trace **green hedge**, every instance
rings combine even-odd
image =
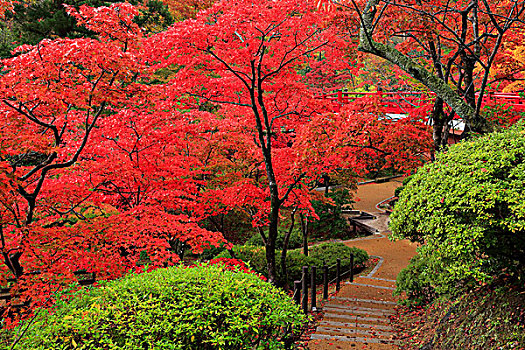
[[[503,273],[517,280],[525,277],[525,171],[525,126],[523,122],[499,133],[489,134],[468,142],[462,142],[437,155],[436,161],[421,168],[404,187],[392,213],[390,225],[395,238],[406,238],[422,243],[418,251],[421,258],[413,261],[406,273],[400,275],[399,290],[421,297],[421,292],[441,295],[461,293],[460,285],[466,287],[486,283]]]
[[[341,271],[347,271],[350,267],[350,255],[354,253],[354,264],[357,266],[362,266],[369,258],[367,252],[361,249],[353,247],[349,247],[342,243],[325,242],[318,245],[311,246],[309,249],[309,255],[313,258],[317,259],[329,266],[333,266],[336,264],[337,258],[341,258]]]
[[[120,280],[102,283],[102,287],[76,292],[69,301],[61,301],[56,304],[53,315],[47,311],[41,311],[15,349],[182,349],[186,350],[221,349],[285,349],[285,341],[289,342],[291,333],[299,331],[306,319],[297,306],[283,291],[262,280],[256,275],[239,272],[225,271],[219,266],[202,265],[192,268],[174,267],[137,275],[130,275]]]
[[[300,249],[288,250],[287,257],[288,283],[292,284],[294,280],[300,280],[303,266],[317,266],[317,274],[316,279],[319,284],[322,280],[322,267],[324,263],[332,267],[329,271],[329,279],[335,278],[336,271],[334,266],[337,258],[341,258],[341,271],[344,272],[350,268],[350,255],[354,253],[354,262],[356,266],[362,265],[368,260],[369,256],[364,250],[353,247],[349,247],[342,243],[325,242],[321,244],[309,247],[309,256],[305,256]],[[266,255],[264,247],[246,246],[234,246],[233,251],[236,258],[241,260],[248,264],[253,270],[267,277]],[[223,257],[230,258],[231,256],[228,251],[218,254],[217,258]],[[276,256],[277,263],[280,268],[280,259],[281,251],[277,251]],[[280,277],[282,281],[282,273]]]

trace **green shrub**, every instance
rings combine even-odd
[[[354,253],[354,261],[355,265],[363,265],[368,259],[368,254],[363,250],[353,247],[348,247],[342,243],[325,242],[321,244],[309,247],[309,256],[305,256],[301,249],[288,250],[287,255],[287,260],[288,283],[292,285],[293,281],[302,279],[302,266],[317,266],[316,282],[322,283],[322,267],[325,262],[330,267],[329,274],[330,279],[335,278],[336,271],[335,266],[337,258],[341,258],[341,272],[349,270],[350,266],[350,254]],[[251,269],[267,277],[266,255],[264,247],[245,246],[234,246],[233,251],[236,258],[243,261],[248,264]],[[282,281],[283,278],[280,266],[280,259],[281,251],[276,251],[276,261],[279,268],[279,277]],[[225,251],[217,256],[217,258],[231,258],[230,252]]]
[[[202,253],[201,254],[193,255],[197,257],[202,261],[206,261],[210,260],[219,254],[226,250],[225,245],[222,241],[218,247],[210,245],[206,248],[204,248]]]
[[[416,255],[410,260],[410,264],[399,273],[397,277],[396,288],[393,295],[400,295],[404,290],[407,294],[407,299],[402,302],[410,305],[423,305],[428,303],[434,299],[435,294],[434,289],[431,285],[432,273],[428,268],[428,264],[423,260],[422,260],[420,255]]]
[[[288,252],[286,262],[287,268],[288,282],[290,286],[293,286],[293,282],[297,280],[301,280],[302,276],[302,266],[317,266],[318,270],[316,276],[316,283],[320,283],[322,280],[322,272],[319,266],[322,266],[322,262],[311,255],[307,256],[304,255],[302,249],[296,249]],[[279,252],[278,266],[280,266],[280,256],[281,252]],[[281,275],[282,273],[282,269],[280,269]]]
[[[281,290],[260,279],[257,275],[226,271],[219,266],[202,265],[192,268],[174,267],[137,275],[130,275],[120,280],[102,283],[101,287],[77,292],[67,301],[57,302],[53,313],[42,310],[21,340],[16,349],[181,349],[284,349],[291,332],[297,332],[305,321],[305,317],[291,299]]]
[[[395,238],[405,238],[424,243],[419,249],[421,260],[417,269],[427,271],[425,280],[415,286],[429,284],[439,295],[459,292],[458,286],[468,286],[489,281],[503,272],[514,277],[524,276],[525,248],[525,126],[521,123],[502,132],[490,134],[469,142],[462,142],[437,155],[436,161],[424,166],[412,177],[403,190],[391,216],[391,227]],[[405,292],[412,293],[411,284],[405,284]]]
[[[301,230],[300,225],[296,225],[292,231],[291,236],[290,234],[288,245],[288,249],[293,249],[298,248],[302,246],[302,239],[303,239]],[[279,228],[277,237],[276,242],[276,248],[279,249],[283,248],[284,239],[286,234],[287,234],[288,230],[287,228]],[[249,238],[245,245],[254,246],[264,246],[261,235],[258,233]]]
[[[309,255],[313,258],[319,260],[329,266],[333,266],[337,263],[337,258],[341,258],[341,270],[345,271],[350,269],[350,258],[351,254],[354,254],[354,266],[362,266],[369,258],[367,252],[361,249],[353,247],[349,247],[342,243],[338,242],[326,242],[318,245],[315,245],[309,248]]]
[[[236,259],[242,260],[244,262],[254,271],[267,277],[266,251],[264,247],[246,246],[234,246],[233,250]],[[300,280],[302,276],[302,266],[321,266],[322,264],[320,260],[304,255],[301,249],[296,249],[287,251],[287,262],[288,282],[291,286],[294,280]],[[283,280],[282,271],[280,263],[281,250],[276,250],[276,260],[278,267],[278,276],[281,281]],[[232,257],[227,251],[218,255],[217,258]]]
[[[395,197],[399,197],[401,193],[405,187],[412,178],[412,175],[404,178],[402,182],[402,186],[398,187],[394,190],[394,195]]]

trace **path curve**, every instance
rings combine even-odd
[[[344,241],[346,245],[363,249],[371,255],[379,258],[379,262],[371,272],[364,276],[355,277],[354,283],[346,282],[337,295],[331,298],[324,306],[324,315],[308,344],[308,348],[312,350],[355,349],[370,349],[374,350],[395,349],[395,335],[390,323],[389,316],[393,314],[397,298],[392,295],[397,275],[408,263],[411,257],[416,254],[416,245],[406,240],[393,242],[388,239],[388,215],[376,207],[377,204],[392,196],[395,189],[401,185],[398,180],[378,184],[372,183],[359,186],[356,195],[361,200],[355,203],[354,208],[375,215],[378,219],[366,221],[367,225],[374,227],[378,233],[371,236]]]

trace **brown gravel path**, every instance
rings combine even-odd
[[[377,229],[380,233],[369,237],[344,242],[345,244],[363,249],[371,255],[380,257],[379,266],[367,275],[355,278],[354,283],[347,282],[343,285],[339,293],[324,305],[324,316],[308,344],[308,348],[312,350],[355,349],[388,350],[397,348],[392,340],[396,337],[391,327],[389,316],[392,312],[397,298],[392,296],[397,275],[408,263],[411,257],[416,254],[416,245],[406,240],[393,242],[387,238],[388,232],[387,224],[388,216],[376,208],[376,204],[392,196],[395,189],[401,185],[400,180],[377,184],[373,183],[359,186],[356,195],[360,200],[354,205],[355,209],[368,212],[377,216],[377,220],[367,222],[367,224]]]

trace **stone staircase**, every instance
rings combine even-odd
[[[344,289],[336,297],[332,297],[323,307],[324,315],[318,325],[315,333],[311,335],[311,340],[309,344],[309,349],[320,349],[333,348],[338,345],[342,349],[354,347],[373,349],[393,349],[392,345],[396,343],[389,317],[394,314],[395,302],[391,296],[391,292],[394,285],[393,281],[363,277],[359,277],[352,283],[347,283]],[[374,295],[374,292],[379,292],[378,296],[373,298],[364,298],[357,295]],[[388,291],[387,295],[382,291]],[[350,298],[352,294],[357,296]],[[374,291],[370,291],[373,287]]]

